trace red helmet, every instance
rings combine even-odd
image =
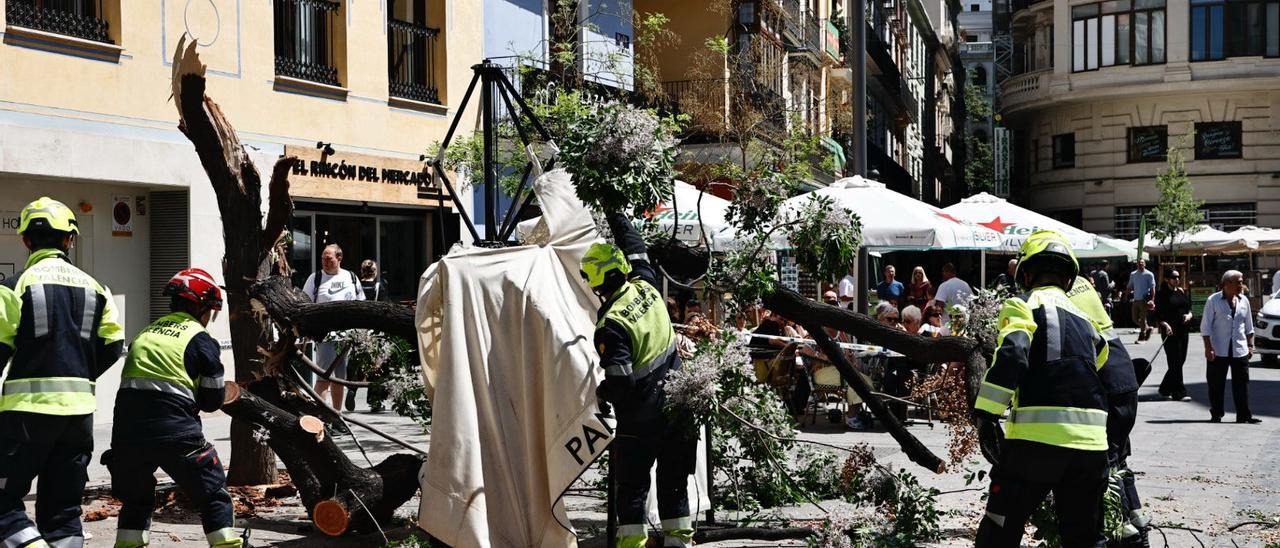
[[[196,268],[189,268],[181,271],[172,277],[165,288],[163,294],[170,296],[178,296],[214,310],[221,311],[223,302],[222,291],[210,274],[202,269]]]

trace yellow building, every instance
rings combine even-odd
[[[208,95],[219,103],[264,175],[281,154],[296,154],[304,160],[291,177],[297,213],[293,223],[293,262],[300,280],[315,269],[323,244],[335,242],[344,246],[344,268],[357,272],[362,259],[378,260],[393,299],[411,299],[421,270],[458,238],[458,218],[425,176],[420,154],[445,133],[481,52],[482,18],[480,2],[437,0],[276,0],[272,2],[241,0],[68,0],[61,2],[6,0],[0,5],[0,185],[0,277],[12,275],[25,264],[26,252],[15,232],[17,212],[27,201],[46,194],[77,210],[83,231],[72,260],[112,289],[130,337],[168,306],[160,293],[169,276],[188,263],[218,274],[224,247],[213,192],[190,143],[176,130],[177,114],[170,96],[171,61],[180,36],[191,35],[208,70]],[[109,410],[117,376],[97,391]],[[211,329],[227,345],[226,321],[220,318]],[[324,164],[356,167],[329,171]]]

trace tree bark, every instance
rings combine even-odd
[[[290,280],[282,276],[270,276],[255,282],[248,290],[254,302],[284,329],[290,331],[296,336],[303,336],[318,340],[330,332],[357,328],[370,329],[397,336],[412,342],[418,337],[414,325],[414,312],[412,308],[389,302],[357,301],[338,301],[316,304],[300,290],[293,287]]]
[[[780,528],[753,527],[711,528],[702,527],[695,532],[693,539],[696,543],[714,542],[732,540],[761,540],[766,541],[789,540],[804,540],[815,536],[816,532],[812,529],[796,527]]]
[[[205,67],[199,59],[194,42],[187,44],[184,37],[179,43],[174,55],[172,88],[179,116],[179,130],[191,141],[214,190],[222,222],[223,241],[226,245],[223,266],[236,378],[240,382],[250,382],[262,376],[264,362],[257,349],[270,343],[270,328],[265,318],[255,314],[250,306],[247,290],[250,283],[270,272],[269,252],[276,239],[275,235],[262,234],[261,179],[247,153],[217,104],[205,95]],[[276,477],[275,459],[266,446],[253,439],[250,428],[241,420],[233,420],[231,432],[232,446],[228,482],[233,485],[272,483]],[[292,206],[288,198],[288,168],[296,159],[283,157],[275,166],[271,183],[273,212],[270,216],[275,222],[278,235],[281,218],[287,219]]]
[[[395,454],[370,469],[356,466],[328,435],[318,437],[302,425],[302,417],[281,408],[275,403],[283,403],[291,391],[281,385],[278,378],[268,378],[253,384],[253,393],[230,381],[226,383],[226,398],[222,410],[233,417],[266,430],[269,437],[267,442],[285,464],[308,512],[318,529],[327,534],[336,536],[348,531],[371,532],[376,530],[375,521],[379,524],[389,524],[395,510],[409,500],[418,489],[417,475],[425,459],[418,455]]]

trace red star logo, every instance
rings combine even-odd
[[[951,221],[960,224],[964,224],[960,220],[948,214],[941,212],[935,212],[936,215],[940,217]]]
[[[1015,223],[1008,223],[1002,222],[999,216],[997,216],[991,221],[977,224],[987,227],[997,232],[1003,233],[1006,227],[1017,225]]]
[[[672,209],[672,208],[663,204],[658,204],[655,209],[647,212],[644,215],[645,218],[652,218],[664,212]]]

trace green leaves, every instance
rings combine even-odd
[[[1160,193],[1156,206],[1150,213],[1152,235],[1172,252],[1176,237],[1196,226],[1203,218],[1199,210],[1204,201],[1194,199],[1194,191],[1186,172],[1183,149],[1187,147],[1188,136],[1181,138],[1179,143],[1171,144],[1168,150],[1166,169],[1157,176],[1156,185]]]
[[[799,265],[822,280],[835,280],[844,275],[849,265],[854,263],[861,236],[861,222],[858,216],[838,205],[830,197],[814,194],[809,197],[808,201],[785,221],[783,227]]]

